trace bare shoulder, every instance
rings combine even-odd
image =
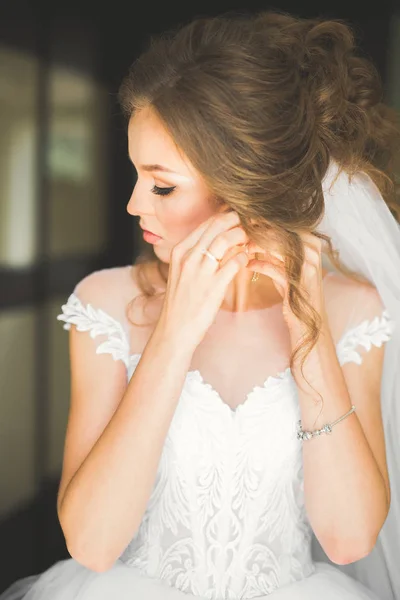
[[[75,289],[76,294],[80,297],[92,298],[93,300],[100,299],[112,295],[120,293],[127,285],[130,277],[132,266],[128,265],[125,266],[117,266],[109,268],[100,269],[92,272],[87,275],[80,280]]]
[[[142,292],[142,288],[138,272],[138,265],[125,265],[101,269],[91,272],[80,280],[76,286],[74,292],[83,302],[98,306],[115,305],[120,305],[138,295]],[[146,275],[149,270],[146,264]],[[151,268],[151,272],[155,269]]]
[[[90,304],[93,309],[100,309],[126,326],[133,328],[135,322],[144,323],[150,318],[151,323],[158,316],[163,300],[162,292],[166,286],[166,282],[159,271],[156,262],[119,266],[97,270],[92,272],[79,281],[75,288],[74,293],[85,306]]]
[[[340,297],[342,300],[341,304],[348,304],[354,307],[354,303],[362,300],[373,310],[379,310],[384,308],[384,305],[377,289],[368,281],[359,281],[339,272],[333,272],[326,280],[325,294],[328,299],[331,298],[337,301]]]
[[[339,272],[335,272],[325,279],[325,284],[324,293],[326,312],[332,336],[336,343],[341,339],[346,332],[366,321],[369,322],[376,318],[380,319],[384,316],[385,307],[377,289],[369,282],[361,282],[353,279]]]

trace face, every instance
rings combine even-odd
[[[198,226],[215,213],[216,209],[212,206],[210,193],[200,175],[187,160],[179,154],[172,139],[156,115],[149,109],[143,109],[131,118],[128,129],[129,156],[137,172],[138,178],[127,207],[128,213],[139,217],[139,224],[143,228],[163,238],[153,243],[156,256],[164,262],[169,262],[172,248]],[[158,165],[158,167],[146,167],[146,165]],[[170,171],[162,170],[162,166]]]

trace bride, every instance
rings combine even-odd
[[[93,272],[76,285],[58,317],[70,331],[71,403],[57,509],[71,559],[59,561],[43,573],[17,580],[0,596],[0,600],[98,600],[111,598],[138,600],[232,599],[311,600],[399,600],[400,510],[399,480],[400,238],[392,159],[399,136],[395,116],[380,100],[379,80],[370,62],[357,56],[350,28],[340,22],[302,19],[266,11],[258,14],[201,18],[152,40],[123,82],[119,97],[128,119],[129,156],[139,176],[126,210],[139,219],[146,247],[137,263]]]

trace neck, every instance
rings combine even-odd
[[[260,273],[257,281],[251,282],[254,272],[245,267],[240,270],[227,287],[224,299],[220,308],[225,311],[239,313],[262,309],[271,307],[282,302],[282,297],[277,290],[272,279]]]
[[[245,267],[240,269],[236,276],[235,276],[227,287],[224,299],[219,310],[235,313],[241,313],[269,308],[282,303],[283,299],[281,295],[276,288],[272,278],[260,273],[257,281],[253,282],[251,280],[254,272]],[[322,278],[329,272],[322,268]]]

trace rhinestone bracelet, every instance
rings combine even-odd
[[[347,413],[336,420],[332,423],[328,423],[320,429],[312,431],[306,431],[302,430],[301,420],[298,421],[298,425],[297,438],[304,441],[313,438],[311,437],[316,437],[322,434],[322,433],[331,434],[333,426],[341,421],[355,411],[355,407],[353,404],[351,408]]]

